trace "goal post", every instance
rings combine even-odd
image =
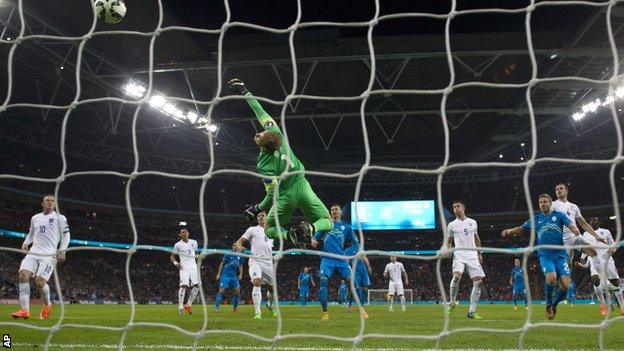
[[[389,289],[367,289],[367,305],[385,303],[386,301],[386,297],[388,294]],[[406,297],[406,301],[411,305],[413,304],[413,289],[404,289],[404,296]]]

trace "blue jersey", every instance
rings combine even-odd
[[[346,240],[352,243],[357,242],[353,230],[349,224],[341,222],[334,222],[333,229],[327,232],[315,232],[314,239],[318,241],[322,236],[323,244],[322,252],[340,255],[344,255],[344,248]],[[323,257],[322,260],[342,261],[338,259]]]
[[[359,244],[357,241],[353,242],[351,246],[347,247],[344,252],[344,255],[350,256],[354,256],[359,250]],[[363,260],[359,259],[353,259],[357,261],[355,269],[355,274],[363,274],[367,273],[367,269],[365,264],[364,264]]]
[[[563,227],[571,224],[571,222],[565,214],[557,211],[553,211],[547,215],[542,212],[535,214],[535,219],[536,223],[535,228],[537,236],[537,244],[540,245],[546,244],[553,245],[563,245]],[[565,249],[538,249],[539,256],[560,257],[567,257],[567,253]],[[530,230],[532,226],[531,220],[527,220],[522,226],[526,230]]]
[[[239,256],[229,255],[225,255],[222,260],[223,265],[221,275],[237,276],[239,272],[240,265],[244,262],[244,258]]]
[[[311,281],[312,278],[310,273],[301,272],[299,276],[300,289],[309,289]]]
[[[514,288],[523,288],[524,286],[523,273],[523,268],[514,266],[512,269],[512,276],[513,284]]]
[[[339,287],[339,293],[341,296],[345,296],[347,293],[347,287],[346,283],[341,283]]]

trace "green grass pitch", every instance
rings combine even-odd
[[[322,338],[317,335],[336,337],[355,337],[360,331],[359,313],[349,312],[339,306],[330,306],[330,321],[320,321],[320,306],[285,306],[281,308],[282,318],[281,335],[286,337],[275,344],[238,333],[215,333],[216,331],[231,330],[252,333],[270,339],[277,333],[277,319],[270,316],[263,306],[263,320],[252,320],[252,306],[242,306],[238,313],[233,314],[230,306],[225,305],[219,314],[214,313],[211,306],[207,306],[208,316],[207,333],[198,340],[198,350],[270,350],[274,345],[277,349],[301,351],[353,349],[353,342]],[[385,305],[367,306],[370,317],[365,323],[364,338],[355,348],[363,350],[405,350],[434,348],[436,344],[434,339],[443,329],[445,321],[442,306],[422,305],[409,306],[406,312],[389,312]],[[525,324],[527,313],[523,308],[513,312],[511,305],[491,305],[483,304],[478,311],[484,319],[478,321],[466,319],[467,305],[461,305],[451,314],[448,329],[451,333],[442,338],[439,346],[444,349],[517,349],[520,332],[504,330],[521,329]],[[100,330],[76,327],[76,325],[98,325],[122,329],[129,321],[130,305],[71,305],[66,307],[63,325],[53,336],[51,350],[98,350],[117,349],[123,333],[118,330]],[[175,305],[137,305],[134,323],[139,323],[131,328],[124,341],[125,350],[191,350],[195,338],[169,328],[140,323],[167,323],[191,332],[201,331],[204,318],[201,304],[194,306],[194,315],[178,315]],[[561,305],[554,323],[568,323],[568,326],[534,326],[524,336],[524,348],[529,349],[599,349],[599,328],[587,328],[587,326],[598,326],[605,320],[601,318],[596,305]],[[38,320],[39,306],[32,306],[33,318],[14,322],[9,316],[18,306],[0,305],[0,331],[11,336],[13,350],[40,350],[48,335],[47,331],[27,329],[10,323],[17,323],[37,327],[49,327],[58,322],[60,307],[55,306],[48,321]],[[624,318],[613,312],[604,331],[604,348],[618,350],[624,348]],[[532,323],[545,323],[544,305],[534,305]],[[310,334],[290,339],[287,334]],[[430,340],[413,338],[416,336],[429,336]],[[572,322],[586,327],[569,326]]]

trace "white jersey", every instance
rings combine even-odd
[[[61,233],[64,234],[69,233],[69,229],[66,217],[54,211],[47,214],[39,213],[31,218],[29,233],[24,243],[30,244],[32,241],[32,246],[29,251],[31,253],[45,255],[52,255],[56,254],[59,243],[61,239]],[[60,249],[64,249],[67,247],[63,247]]]
[[[180,260],[180,263],[183,269],[194,267],[196,268],[197,266],[195,258],[198,245],[197,241],[193,239],[188,239],[187,243],[182,240],[178,241],[175,245],[172,253],[178,255]]]
[[[457,248],[477,248],[475,237],[478,232],[477,222],[467,216],[464,220],[457,218],[448,224],[447,229],[448,235],[453,237],[454,246]],[[454,258],[466,261],[478,258],[478,254],[476,250],[458,250],[454,251]]]
[[[576,218],[582,217],[579,207],[575,204],[568,201],[564,202],[556,200],[552,202],[551,211],[557,211],[562,213],[566,215],[572,224],[576,224]],[[571,229],[564,225],[563,231],[564,237],[575,236]]]
[[[606,245],[612,245],[614,241],[611,232],[607,229],[600,228],[595,231],[597,235],[605,240],[606,244],[597,241],[595,237],[590,234],[591,233],[585,232],[583,233],[583,237],[589,244],[594,245],[596,250],[600,257],[604,259],[607,255],[609,250]]]
[[[243,235],[244,238],[250,242],[251,250],[251,255],[253,256],[250,260],[250,262],[254,260],[263,261],[272,261],[272,256],[273,239],[269,239],[265,234],[264,228],[260,226],[254,226],[247,229]]]
[[[402,272],[406,272],[402,263],[401,262],[397,262],[393,263],[391,262],[386,265],[384,272],[385,273],[387,272],[389,276],[391,282],[395,284],[401,284],[402,286]]]

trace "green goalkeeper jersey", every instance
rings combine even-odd
[[[272,203],[272,195],[274,190],[277,185],[277,178],[284,172],[304,171],[305,167],[293,152],[287,143],[280,129],[275,121],[262,107],[256,99],[252,99],[247,102],[256,115],[264,130],[275,133],[279,136],[281,144],[280,149],[271,153],[260,151],[257,161],[257,171],[259,174],[272,177],[269,179],[263,179],[267,195],[260,205],[260,209],[268,209]],[[304,179],[304,173],[298,173],[289,176],[281,180],[279,187],[280,192],[289,190],[291,186],[299,180]],[[250,92],[246,96],[252,96]]]

